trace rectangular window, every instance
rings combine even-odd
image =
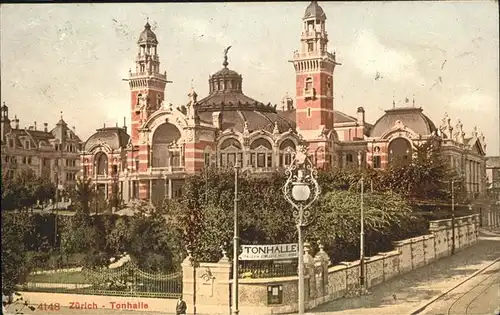
[[[267,167],[272,167],[272,153],[268,153],[267,156]]]
[[[346,162],[349,163],[353,163],[353,155],[351,154],[346,154]]]
[[[289,166],[291,164],[292,158],[291,154],[288,153],[284,155],[285,165],[285,166]]]
[[[88,176],[88,168],[89,167],[85,166],[83,168],[83,176],[86,177]]]
[[[135,167],[137,173],[139,170],[139,162],[137,159],[135,162]]]
[[[250,158],[249,165],[252,165],[250,166],[255,167],[256,154],[255,153],[251,153]]]
[[[210,165],[210,153],[205,153],[204,156],[204,163],[205,167],[209,167]]]
[[[54,166],[58,166],[58,159],[55,159],[54,162]]]
[[[266,165],[265,157],[265,153],[258,153],[257,156],[257,167],[265,167]]]
[[[112,173],[113,175],[117,175],[118,173],[118,167],[117,165],[113,165],[112,168]]]
[[[314,43],[310,42],[308,44],[308,52],[312,52],[314,49]]]
[[[381,168],[381,157],[379,156],[374,156],[374,160],[373,158],[374,164],[374,168],[379,169],[377,168]]]
[[[9,139],[9,147],[12,148],[14,147],[14,140],[13,139]]]
[[[30,157],[28,157],[27,162],[28,164],[32,164],[32,158]]]
[[[227,154],[227,166],[234,166],[236,162],[236,154],[234,153],[229,153],[231,154]]]
[[[242,165],[243,167],[243,153],[238,153],[238,158],[237,163],[238,163],[237,165],[241,167]]]
[[[22,158],[22,163],[25,164],[27,163],[27,158],[25,157]]]

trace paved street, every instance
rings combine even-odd
[[[497,262],[470,280],[461,285],[433,303],[425,310],[420,315],[439,315],[444,314],[449,315],[482,314],[498,314],[500,311],[500,289],[499,285],[500,277],[500,262]]]
[[[491,264],[500,256],[500,230],[493,232],[481,232],[479,244],[456,253],[454,257],[446,257],[430,265],[422,267],[410,273],[384,283],[371,289],[372,295],[355,298],[337,300],[320,306],[308,313],[311,314],[328,314],[343,315],[376,314],[393,315],[410,314],[425,302],[457,285],[469,276]]]

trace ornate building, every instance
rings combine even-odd
[[[306,9],[303,19],[303,30],[300,36],[301,50],[295,52],[292,61],[296,74],[296,102],[289,95],[284,98],[280,107],[253,99],[243,93],[243,76],[228,67],[228,47],[224,53],[223,68],[208,78],[209,94],[201,99],[191,87],[186,104],[178,107],[164,103],[165,88],[168,81],[166,73],[160,71],[157,39],[148,22],[139,37],[135,72],[130,71],[128,80],[130,89],[132,123],[129,137],[126,126],[100,129],[86,141],[81,157],[83,174],[94,178],[105,195],[109,195],[111,182],[118,183],[123,200],[135,199],[158,200],[167,196],[171,198],[179,194],[185,177],[200,172],[207,166],[224,167],[238,163],[249,172],[269,172],[290,165],[292,153],[300,143],[307,143],[311,155],[317,166],[328,169],[334,167],[363,167],[384,168],[395,158],[411,158],[415,145],[436,137],[443,140],[445,152],[450,156],[450,163],[463,171],[470,192],[484,192],[485,156],[484,138],[475,131],[467,138],[460,123],[453,127],[447,116],[439,128],[414,104],[390,108],[372,125],[366,121],[363,107],[357,108],[355,117],[334,110],[333,73],[337,63],[335,53],[328,52],[328,35],[326,31],[326,15],[316,1],[312,1]]]
[[[38,129],[36,120],[33,125],[26,128],[20,128],[19,124],[19,120],[16,115],[12,121],[9,117],[9,109],[4,102],[1,111],[1,150],[2,170],[13,170],[32,169],[37,176],[46,176],[50,178],[53,183],[57,183],[60,188],[66,188],[75,184],[76,177],[80,169],[80,153],[82,142],[75,132],[75,128],[70,129],[62,116],[56,125],[49,131],[47,122],[42,129]]]

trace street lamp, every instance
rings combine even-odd
[[[238,203],[239,199],[238,194],[238,181],[239,169],[240,167],[237,162],[233,169],[235,170],[234,177],[235,184],[234,193],[234,225],[233,248],[233,279],[232,288],[233,290],[232,295],[233,299],[232,304],[232,314],[236,315],[239,314],[238,303],[238,281],[239,273],[238,269],[239,265],[238,259],[239,249],[239,233],[238,210]]]
[[[299,248],[298,259],[298,310],[299,314],[304,314],[305,309],[304,284],[304,266],[303,262],[304,248],[302,232],[302,228],[310,223],[310,217],[311,213],[307,210],[319,197],[321,190],[316,179],[317,172],[307,155],[307,149],[303,146],[299,146],[297,152],[293,154],[291,163],[288,167],[285,172],[287,179],[283,188],[284,198],[294,207],[293,214],[297,227]]]

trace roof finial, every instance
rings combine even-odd
[[[63,120],[63,111],[60,111],[60,116],[61,114],[60,118],[61,116],[61,120]]]
[[[227,58],[228,60],[227,56],[229,49],[233,46],[228,46],[224,51],[224,59],[223,66],[225,67],[229,66],[228,65]]]
[[[395,96],[393,92],[393,103],[392,101],[393,105],[393,108],[395,108]]]
[[[149,18],[150,17],[147,17],[147,21],[145,25],[145,27],[146,29],[150,29]]]
[[[413,94],[413,98],[412,103],[413,103],[413,107],[415,107],[415,94]]]

